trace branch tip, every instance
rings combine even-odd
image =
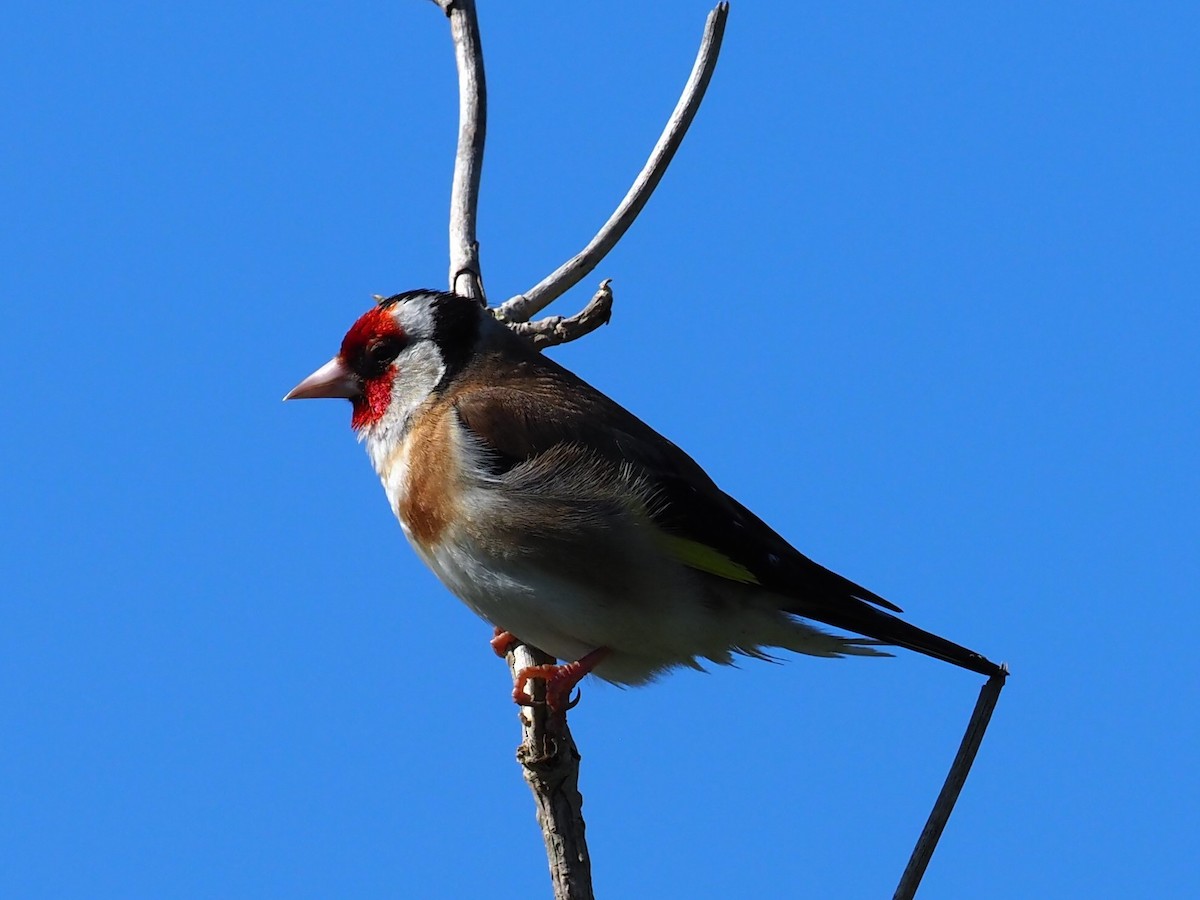
[[[531,289],[500,304],[498,317],[507,322],[526,322],[590,273],[619,240],[637,217],[661,179],[685,135],[700,105],[715,68],[720,49],[729,7],[724,1],[711,11],[706,20],[704,34],[691,73],[678,102],[648,160],[619,206],[585,248]]]
[[[892,900],[910,900],[914,897],[970,771],[1009,673],[1008,665],[1002,663],[996,673],[990,676],[983,686],[954,760],[928,819],[920,835],[894,894]]]
[[[611,287],[612,278],[602,280],[598,289],[583,310],[571,317],[549,316],[534,322],[506,322],[510,330],[531,340],[535,348],[540,350],[579,339],[609,322],[612,314],[613,294]],[[496,312],[499,319],[500,308]]]

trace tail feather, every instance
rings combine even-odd
[[[870,638],[882,644],[903,647],[990,677],[1003,673],[1003,668],[980,654],[939,636],[926,631],[872,605],[858,596],[863,593],[873,602],[877,602],[877,596],[849,583],[854,590],[850,597],[838,591],[839,603],[792,604],[787,612]]]
[[[946,639],[919,628],[892,615],[857,601],[861,606],[857,609],[852,608],[843,612],[821,615],[821,620],[833,626],[858,633],[890,645],[903,647],[990,677],[1002,673],[1002,668],[978,653]]]

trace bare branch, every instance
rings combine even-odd
[[[473,298],[486,306],[476,234],[477,208],[486,132],[486,87],[482,49],[474,0],[434,0],[450,20],[458,73],[460,111],[458,140],[452,185],[449,228],[450,259],[449,284],[451,291]]]
[[[584,837],[582,798],[578,790],[579,755],[564,716],[549,716],[545,704],[522,710],[523,739],[517,755],[537,806],[537,815],[545,843],[556,900],[593,900],[590,861]],[[481,43],[474,0],[434,0],[450,19],[459,80],[460,122],[452,188],[449,231],[450,243],[449,283],[451,291],[477,300],[486,307],[476,233],[477,208],[486,128],[486,88]],[[560,343],[590,331],[609,320],[612,296],[606,282],[583,312],[530,335],[536,346]],[[506,655],[515,680],[520,669],[555,661],[541,652],[517,643]],[[534,679],[531,685],[534,700],[544,700],[544,684]]]
[[[983,686],[960,746],[944,784],[893,896],[893,900],[913,900],[926,869],[969,773],[1008,675],[1008,667],[1002,664],[1000,673],[992,676]]]
[[[510,330],[531,340],[535,348],[540,350],[581,338],[609,322],[612,312],[613,295],[610,287],[611,279],[605,279],[582,311],[570,317],[551,316],[532,322],[508,323]]]
[[[642,209],[665,172],[694,117],[715,69],[729,8],[727,2],[723,2],[711,11],[707,19],[703,39],[687,84],[664,130],[644,167],[618,208],[586,247],[533,288],[506,301],[495,312],[498,319],[507,322],[526,322],[593,270],[624,234]]]
[[[556,900],[593,900],[590,861],[585,838],[585,828],[582,812],[583,799],[577,786],[580,756],[567,725],[565,712],[560,716],[550,715],[544,702],[544,682],[534,679],[528,683],[535,706],[521,708],[522,742],[517,751],[517,758],[535,799],[538,820],[544,840]],[[517,642],[505,655],[516,685],[518,672],[527,667],[554,663],[555,659],[529,646]]]

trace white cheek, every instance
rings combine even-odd
[[[431,341],[420,341],[398,356],[396,363],[397,371],[388,408],[380,420],[364,428],[358,438],[365,442],[374,467],[388,488],[387,473],[395,462],[392,458],[407,432],[414,414],[430,395],[446,370],[440,355]]]

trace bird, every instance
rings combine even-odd
[[[642,685],[675,668],[733,664],[739,656],[772,660],[779,649],[820,657],[890,656],[885,647],[903,647],[990,677],[1002,668],[981,655],[900,619],[901,607],[804,556],[750,510],[721,489],[689,455],[609,397],[536,349],[472,298],[425,288],[382,298],[347,330],[336,355],[293,388],[283,399],[344,398],[351,402],[351,427],[363,443],[393,511],[415,553],[453,594],[496,629],[492,645],[500,655],[516,639],[565,662],[517,672],[514,700],[533,703],[526,686],[533,677],[546,681],[546,702],[553,712],[566,709],[573,689],[588,674],[622,686]]]

